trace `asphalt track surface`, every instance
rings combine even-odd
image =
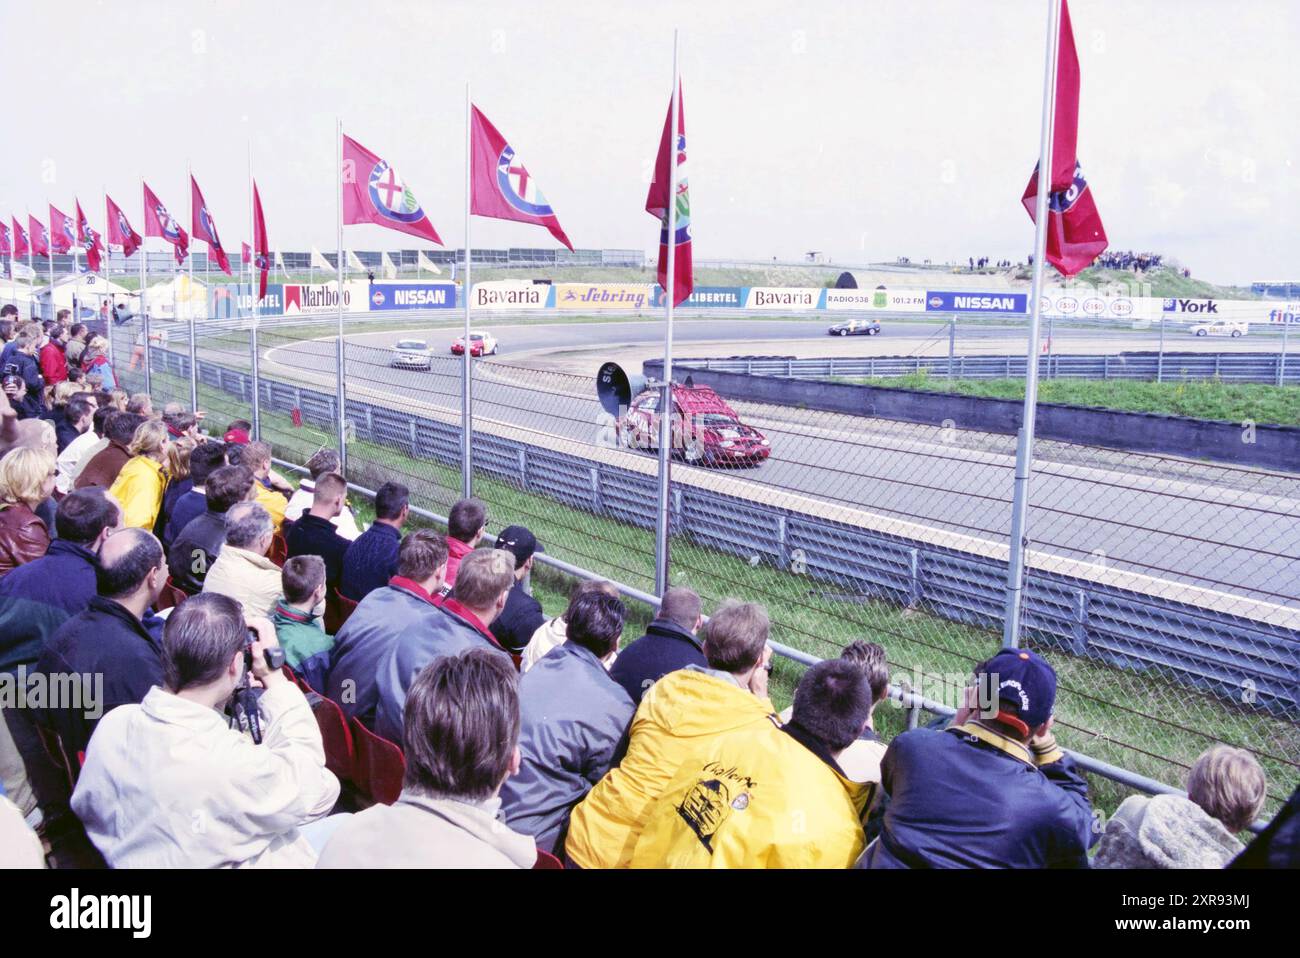
[[[1050,554],[1300,609],[1300,477],[1274,477],[1256,486],[1249,471],[1207,466],[1187,470],[1187,479],[1170,479],[1167,460],[1160,476],[1139,467],[1134,455],[1134,468],[1038,462],[1033,478],[1030,517],[1034,548]],[[938,430],[931,427],[777,407],[736,404],[743,418],[762,429],[772,442],[772,458],[756,468],[728,472],[735,477],[994,542],[1007,541],[1014,474],[1014,438]],[[539,353],[661,342],[663,322],[502,323],[482,324],[502,341],[499,356],[475,363],[475,416],[598,446],[605,421],[589,380],[510,365],[511,356],[537,358]],[[348,335],[347,384],[391,396],[394,409],[413,398],[458,414],[460,407],[460,362],[446,352],[456,330],[434,328]],[[808,339],[803,355],[831,355],[842,340],[825,335],[826,318],[805,320],[682,320],[675,327],[676,355],[691,355],[691,343],[714,344],[711,355],[763,354],[762,342]],[[333,336],[281,345],[265,353],[265,375],[290,372],[332,378],[335,361]],[[940,324],[891,324],[871,345],[881,355],[907,355],[939,340],[947,353],[946,328]],[[1059,351],[1071,351],[1073,341],[1090,344],[1089,352],[1155,348],[1156,334],[1125,332],[1109,337],[1118,343],[1098,349],[1098,330],[1060,332]],[[391,344],[398,339],[424,336],[435,355],[432,371],[391,369]],[[958,351],[988,353],[992,344],[1024,337],[1016,328],[981,326],[958,338]],[[1166,334],[1166,349],[1271,349],[1273,339],[1207,340]]]

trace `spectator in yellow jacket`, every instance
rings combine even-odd
[[[132,457],[122,468],[109,491],[123,508],[122,526],[152,530],[160,509],[167,480],[164,464],[167,458],[170,442],[166,425],[158,420],[146,420],[137,427],[128,449]]]
[[[761,726],[735,733],[703,750],[681,767],[663,796],[653,806],[631,856],[631,867],[714,868],[849,868],[865,846],[862,818],[874,786],[849,781],[838,764],[838,756],[855,741],[867,722],[872,706],[872,691],[861,669],[847,660],[825,660],[807,670],[796,689],[792,720],[785,727]]]
[[[704,653],[709,667],[689,666],[663,676],[646,691],[633,719],[626,756],[588,794],[571,815],[565,851],[571,862],[584,869],[627,867],[646,812],[666,788],[683,762],[727,735],[744,729],[771,729],[776,723],[775,710],[767,695],[767,680],[772,652],[768,644],[770,623],[761,605],[731,601],[721,605],[702,632]]]
[[[280,533],[288,504],[288,496],[294,491],[286,483],[271,470],[272,450],[268,443],[257,441],[245,444],[240,455],[240,463],[252,471],[256,480],[254,487],[256,494],[254,501],[263,507],[271,517],[275,532]]]

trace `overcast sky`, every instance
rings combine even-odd
[[[464,83],[540,184],[576,247],[653,248],[657,230],[642,206],[670,90],[672,27],[680,27],[695,259],[794,259],[817,249],[842,262],[979,256],[1023,258],[1032,246],[1032,227],[1019,202],[1038,150],[1046,11],[1043,0],[885,0],[817,3],[811,10],[774,2],[567,2],[496,0],[415,3],[63,0],[0,6],[6,88],[0,168],[0,216],[81,200],[96,228],[103,228],[105,187],[141,230],[141,176],[187,222],[186,163],[189,159],[229,249],[248,234],[247,153],[250,142],[273,248],[335,247],[334,123],[392,163],[412,188],[449,248],[464,238]],[[1300,4],[1276,0],[1075,0],[1072,11],[1082,71],[1080,156],[1114,249],[1161,250],[1215,281],[1300,280],[1299,124],[1300,78],[1293,49],[1300,32]],[[540,228],[475,218],[473,246],[553,246]],[[418,245],[376,226],[347,227],[347,246],[367,250]]]

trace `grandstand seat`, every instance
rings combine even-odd
[[[154,610],[160,612],[180,605],[189,595],[172,581],[169,575],[161,592]]]
[[[287,542],[284,536],[281,532],[276,532],[273,536],[272,543],[267,557],[277,566],[283,566],[284,561],[288,558],[288,551]]]
[[[405,760],[401,748],[394,743],[370,731],[358,719],[353,718],[351,727],[355,749],[353,782],[361,793],[377,803],[388,804],[395,802],[400,794],[405,771]]]
[[[356,753],[353,735],[339,705],[333,700],[314,692],[308,699],[321,732],[327,768],[339,778],[341,782],[351,781],[355,779]]]
[[[325,612],[323,618],[323,624],[325,632],[330,635],[336,635],[346,622],[359,603],[344,596],[336,588],[331,588],[327,594]]]
[[[537,853],[537,858],[533,867],[534,870],[563,870],[564,866],[560,859],[551,853],[538,848]]]

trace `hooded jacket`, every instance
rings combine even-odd
[[[137,455],[124,464],[109,490],[122,506],[122,526],[127,527],[137,527],[152,532],[161,508],[167,477],[160,463],[146,456]]]
[[[824,744],[794,723],[783,728],[769,722],[722,738],[684,764],[661,797],[652,805],[631,857],[632,868],[851,868],[865,844],[862,818],[874,787],[847,780]]]
[[[1160,794],[1155,796],[1135,795],[1126,798],[1108,822],[1092,863],[1095,868],[1222,868],[1245,847],[1222,823],[1182,795]]]
[[[707,751],[720,739],[743,730],[771,726],[775,711],[770,701],[741,688],[724,673],[698,668],[686,668],[663,677],[643,698],[632,721],[627,752],[620,764],[602,779],[572,813],[565,850],[570,859],[583,868],[627,868],[646,813],[667,788],[681,765],[693,755]]]

